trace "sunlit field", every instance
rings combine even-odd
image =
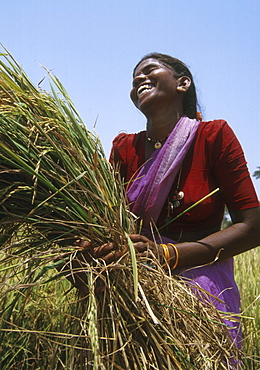
[[[241,295],[241,302],[243,317],[243,329],[244,345],[243,349],[246,354],[246,359],[247,369],[251,369],[255,370],[260,369],[260,274],[259,270],[260,256],[260,249],[259,247],[235,257],[235,271],[236,279]]]
[[[0,108],[3,119],[0,126],[0,202],[0,370],[35,370],[132,369],[227,370],[228,364],[240,359],[240,353],[230,340],[227,327],[223,322],[223,312],[217,311],[214,305],[198,297],[185,281],[170,275],[170,270],[166,271],[155,256],[148,257],[136,256],[133,245],[128,235],[135,231],[135,221],[126,204],[123,185],[106,158],[98,138],[87,130],[58,78],[52,77],[52,96],[36,89],[11,56],[4,55],[10,66],[1,61]],[[260,250],[256,249],[235,258],[236,273],[242,301],[242,318],[246,369],[255,370],[260,368],[259,353],[259,264]],[[89,254],[76,247],[74,241],[79,236],[87,241],[85,248],[112,242],[115,248],[122,252],[122,257],[113,264],[106,264],[101,258],[91,259]],[[70,284],[66,276],[75,283],[75,277],[83,277],[84,288],[84,299]]]

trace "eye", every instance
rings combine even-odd
[[[138,82],[138,78],[144,75],[148,75],[154,70],[155,70],[162,67],[161,66],[156,64],[151,64],[144,66],[142,70],[138,71],[138,74],[135,76],[134,77],[132,85],[134,88],[135,86]]]
[[[160,68],[161,67],[157,65],[149,65],[145,67],[135,76],[134,77],[132,85],[134,87],[136,83],[137,82],[139,77],[143,75],[147,76],[148,75],[153,71],[156,69]]]
[[[156,65],[150,65],[146,67],[143,72],[145,73],[143,74],[148,74],[152,72],[154,70],[160,68]]]

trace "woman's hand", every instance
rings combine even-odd
[[[111,243],[107,243],[101,246],[92,248],[91,243],[83,238],[77,238],[73,244],[81,248],[81,250],[76,251],[75,256],[58,269],[59,271],[64,273],[73,286],[77,288],[82,296],[88,296],[89,290],[87,284],[87,277],[86,272],[87,264],[96,259],[101,259],[106,263],[104,264],[109,264],[117,260],[122,256],[122,252],[120,250],[116,250],[114,245]],[[105,289],[101,279],[97,279],[95,288],[95,292],[98,293]]]
[[[133,234],[129,235],[130,238],[133,243],[135,249],[138,254],[145,257],[151,257],[151,253],[152,254],[158,259],[161,264],[165,264],[165,259],[163,250],[161,246],[150,240],[146,237],[142,235],[138,234]]]
[[[155,256],[163,267],[164,267],[167,272],[169,269],[174,269],[177,267],[179,259],[179,253],[175,244],[170,243],[164,244],[157,244],[153,242],[146,237],[138,234],[133,234],[129,236],[132,241],[136,251],[140,255],[148,258],[151,257],[151,254]]]
[[[138,234],[131,234],[129,236],[131,240],[132,241],[136,251],[139,253],[144,253],[148,251],[149,250],[153,251],[153,253],[158,253],[158,245],[153,242],[146,237],[142,235]]]
[[[77,239],[74,243],[74,245],[82,248],[83,250],[82,252],[85,256],[88,262],[90,262],[93,258],[96,259],[101,259],[107,264],[117,260],[118,259],[122,256],[122,252],[120,250],[116,249],[113,243],[107,243],[101,246],[92,248],[89,246],[91,245],[89,241],[82,239]]]

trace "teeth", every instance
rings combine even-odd
[[[152,89],[152,85],[150,84],[143,84],[145,85],[141,85],[137,90],[137,96],[138,98],[144,94],[146,92]]]

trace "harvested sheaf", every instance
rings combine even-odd
[[[211,303],[198,299],[186,282],[166,271],[159,265],[155,256],[148,260],[137,256],[127,235],[135,230],[135,221],[125,202],[124,189],[119,177],[106,159],[98,137],[87,130],[65,90],[57,78],[51,75],[51,94],[36,88],[10,54],[5,49],[0,62],[0,239],[1,245],[0,267],[1,275],[0,306],[1,313],[0,364],[1,369],[198,369],[226,369],[231,357],[237,358],[239,354],[229,339],[228,329],[222,322],[222,315]],[[102,260],[86,259],[84,251],[72,244],[78,235],[88,240],[91,248],[112,241],[123,253],[122,258],[116,263],[105,265]],[[84,274],[89,293],[84,297],[78,298],[74,289],[70,290],[66,276],[73,279],[76,274]]]

